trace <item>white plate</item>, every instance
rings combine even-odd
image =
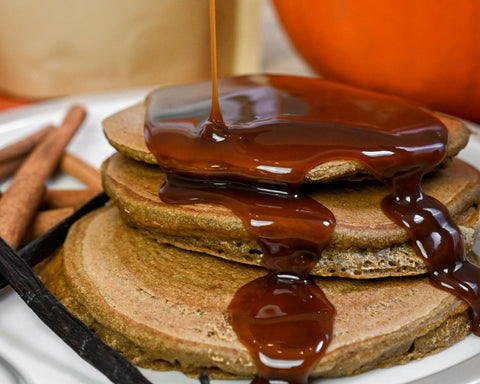
[[[0,355],[6,358],[21,371],[30,383],[41,384],[63,383],[76,384],[106,384],[110,381],[81,359],[43,324],[19,298],[11,289],[7,288],[0,295]],[[119,92],[101,93],[55,100],[6,112],[0,114],[0,148],[48,124],[59,124],[69,106],[79,103],[87,107],[88,117],[84,125],[66,149],[96,167],[113,152],[103,135],[100,122],[107,116],[142,99],[149,89],[133,89]],[[393,384],[429,384],[448,383],[469,384],[480,383],[480,338],[471,335],[464,340],[438,354],[401,366],[373,371],[353,377],[313,381],[324,384],[370,384],[379,382]],[[198,384],[198,380],[187,378],[183,374],[174,372],[157,372],[141,370],[154,383],[185,384]],[[460,156],[480,168],[480,140],[475,136],[467,147]],[[49,181],[51,187],[70,188],[80,185],[74,180],[65,176],[58,176]],[[249,384],[248,380],[213,380],[211,384]]]

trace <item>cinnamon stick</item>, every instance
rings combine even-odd
[[[97,191],[90,189],[80,189],[82,190],[74,189],[65,190],[57,189],[50,189],[46,191],[46,192],[41,205],[41,209],[55,209],[59,208],[72,207],[76,210],[97,194]]]
[[[70,109],[60,127],[50,132],[33,150],[16,173],[9,188],[5,192],[0,201],[0,236],[13,248],[17,248],[28,225],[31,221],[42,199],[45,190],[44,181],[54,170],[67,145],[85,118],[86,112],[82,107],[76,106]]]
[[[88,188],[92,189],[98,193],[103,190],[101,181],[101,177],[99,171],[79,158],[71,154],[65,153],[62,157],[60,161],[60,169],[64,172],[84,183]]]
[[[24,160],[26,158],[24,157],[19,157],[15,158],[12,158],[0,163],[0,183],[5,181],[6,180],[12,175],[13,175],[20,166]]]
[[[35,239],[52,228],[61,221],[75,212],[75,209],[72,207],[68,207],[64,208],[60,208],[40,211],[36,214],[32,224],[26,231],[26,233],[24,234],[22,243],[26,244]]]
[[[42,129],[23,139],[4,148],[0,149],[0,164],[13,159],[21,157],[25,157],[37,144],[51,132],[55,128],[50,125]]]

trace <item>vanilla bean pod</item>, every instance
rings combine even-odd
[[[199,377],[200,384],[210,384],[210,380],[208,374],[205,372],[201,372],[201,373]]]
[[[137,369],[137,368],[105,344],[80,321],[69,312],[48,290],[28,265],[4,240],[0,238],[0,273],[25,302],[48,327],[54,332],[82,358],[100,371],[114,383],[119,384],[152,384]]]

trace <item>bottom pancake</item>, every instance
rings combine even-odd
[[[53,258],[39,265],[37,270],[49,289],[77,316],[99,335],[104,341],[137,365],[155,369],[177,369],[189,374],[195,374],[202,370],[210,371],[215,376],[253,376],[256,372],[254,361],[247,350],[238,340],[228,321],[227,307],[235,292],[245,284],[267,273],[261,268],[239,264],[160,243],[143,235],[139,231],[124,224],[116,207],[110,206],[96,211],[83,218],[73,226],[61,251]],[[436,352],[464,338],[470,331],[466,305],[455,297],[430,285],[425,277],[406,277],[363,281],[338,278],[314,278],[336,309],[333,338],[324,357],[313,370],[312,376],[339,376],[355,374],[375,368],[408,362]]]

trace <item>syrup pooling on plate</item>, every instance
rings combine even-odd
[[[249,231],[262,246],[264,265],[282,275],[296,273],[301,285],[312,285],[306,276],[318,259],[334,228],[334,219],[325,207],[302,195],[300,187],[307,173],[316,165],[336,159],[354,160],[365,165],[375,177],[391,188],[392,196],[386,198],[382,207],[391,218],[411,231],[412,238],[429,265],[432,276],[441,275],[447,266],[452,270],[472,269],[466,283],[454,277],[465,277],[463,273],[446,273],[452,277],[448,283],[440,283],[472,305],[472,301],[463,295],[463,285],[478,287],[478,269],[466,260],[461,235],[445,208],[440,216],[432,212],[439,209],[432,199],[423,197],[420,184],[424,174],[432,170],[444,159],[449,134],[439,120],[428,112],[401,100],[330,83],[322,80],[289,76],[259,75],[224,79],[220,81],[219,103],[223,117],[221,126],[208,121],[211,103],[209,83],[160,90],[149,97],[145,132],[148,147],[167,174],[167,180],[160,193],[161,198],[170,203],[184,203],[206,202],[225,205],[240,217]],[[259,307],[249,312],[243,303],[244,292],[252,292],[250,288],[240,289],[230,306],[232,325],[242,341],[250,348],[259,368],[259,380],[283,380],[292,383],[306,383],[308,373],[324,352],[330,338],[330,330],[324,342],[319,339],[312,344],[320,345],[308,367],[303,363],[286,370],[278,365],[274,354],[261,359],[268,343],[277,351],[286,350],[287,339],[264,340],[260,331],[262,321],[278,326],[277,335],[291,331],[290,314],[279,305],[269,313],[271,294],[260,300]],[[322,329],[327,330],[335,314],[326,303],[320,313],[304,312],[303,316],[322,320]],[[284,292],[279,287],[282,283],[275,277],[268,277],[272,291]],[[448,238],[439,247],[435,237],[434,232]],[[285,204],[293,204],[288,215],[281,215]],[[260,279],[251,284],[259,290],[265,281]],[[244,327],[246,313],[254,326]],[[286,322],[278,321],[278,315],[285,316]],[[300,202],[309,200],[306,210]],[[300,355],[289,360],[303,361]],[[306,328],[299,324],[296,330]]]

